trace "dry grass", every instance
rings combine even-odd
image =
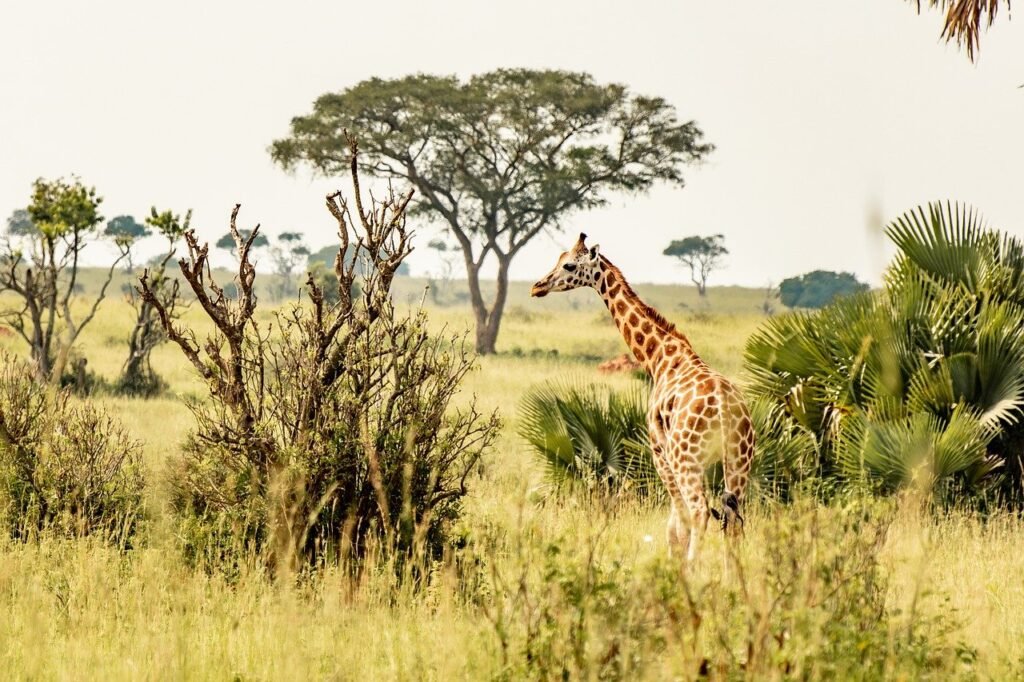
[[[99,399],[144,443],[153,523],[149,543],[124,557],[93,543],[45,541],[38,545],[3,544],[0,554],[0,665],[8,679],[481,679],[501,674],[498,646],[486,608],[487,592],[469,597],[453,571],[440,568],[430,588],[418,591],[395,583],[386,570],[370,571],[358,584],[332,569],[294,586],[248,574],[235,585],[186,567],[179,559],[165,513],[164,467],[192,422],[181,396],[201,396],[201,389],[180,355],[166,345],[157,351],[153,364],[169,383],[173,395],[151,400]],[[626,505],[609,511],[589,499],[543,497],[541,471],[515,433],[519,395],[536,383],[572,373],[622,386],[632,379],[597,375],[594,360],[623,352],[623,346],[597,299],[528,301],[519,287],[513,296],[495,357],[484,358],[465,386],[485,407],[498,406],[507,422],[501,439],[488,457],[467,501],[463,524],[473,542],[490,545],[489,560],[510,571],[525,557],[556,540],[570,543],[567,554],[584,550],[599,534],[602,557],[638,568],[663,561],[665,509]],[[934,593],[921,607],[933,610],[955,609],[963,626],[952,636],[978,650],[975,671],[984,678],[1003,679],[1023,671],[1019,644],[1024,638],[1024,532],[1018,519],[1004,514],[985,520],[964,513],[936,519],[907,504],[900,509],[881,555],[892,577],[892,604],[908,607],[922,590]],[[732,376],[739,373],[744,340],[760,321],[758,291],[712,290],[709,313],[675,307],[673,300],[691,300],[692,290],[640,287],[691,339],[710,362]],[[112,382],[120,368],[131,318],[125,303],[111,299],[85,334],[81,348],[94,370]],[[791,512],[767,507],[751,511],[742,552],[752,566],[760,562],[759,547],[774,517]],[[719,579],[724,549],[721,537],[711,536],[692,579],[707,585]],[[432,323],[467,327],[467,310],[450,308],[431,311]],[[659,675],[673,670],[668,653]]]

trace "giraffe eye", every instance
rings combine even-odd
[[[572,272],[576,270],[577,268],[577,264],[573,263],[567,263],[563,266],[566,271]]]

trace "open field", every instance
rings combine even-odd
[[[427,589],[394,584],[386,570],[371,571],[357,583],[333,569],[294,585],[270,582],[260,575],[244,576],[235,584],[191,570],[180,561],[166,513],[165,465],[192,424],[182,396],[201,397],[203,389],[177,348],[166,345],[154,352],[154,365],[171,386],[170,395],[143,402],[102,395],[97,398],[144,443],[151,517],[147,543],[124,557],[92,543],[45,541],[39,545],[5,545],[0,556],[0,665],[6,677],[35,679],[220,679],[477,679],[516,675],[504,661],[496,614],[504,597],[498,575],[512,584],[544,563],[548,548],[557,544],[567,566],[596,561],[640,577],[646,570],[665,570],[664,507],[629,503],[611,507],[579,495],[549,496],[541,470],[516,434],[518,400],[525,390],[542,381],[574,376],[622,387],[636,379],[600,376],[595,363],[625,350],[598,298],[587,290],[531,302],[524,283],[515,283],[495,357],[484,357],[464,388],[486,408],[500,409],[504,430],[472,485],[461,524],[486,564],[484,585],[471,590],[452,567],[441,568]],[[1017,518],[1002,514],[983,519],[958,512],[936,519],[908,501],[895,510],[879,556],[891,606],[907,613],[952,614],[955,624],[942,641],[974,650],[967,663],[935,672],[1004,680],[1024,672],[1024,582],[1024,529]],[[761,321],[762,292],[737,288],[711,289],[707,306],[699,302],[692,287],[638,286],[638,292],[678,324],[709,363],[740,380],[744,340]],[[131,321],[130,308],[114,294],[85,333],[80,347],[92,370],[111,382],[120,370]],[[739,562],[752,574],[769,570],[765,546],[777,541],[780,522],[799,524],[808,512],[756,502],[750,510]],[[701,594],[738,577],[722,576],[724,542],[711,532],[700,559],[688,578]],[[655,653],[640,647],[638,655],[657,656],[644,670],[653,679],[695,676],[692,656],[670,640]],[[470,324],[468,308],[429,308],[431,323],[461,330]],[[405,279],[398,288],[397,299],[415,300],[423,282]],[[771,595],[750,575],[751,604]],[[813,546],[827,548],[830,537],[820,537]],[[828,676],[826,671],[803,671],[807,677]],[[24,351],[8,337],[4,345]]]

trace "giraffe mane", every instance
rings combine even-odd
[[[666,318],[659,311],[642,300],[628,282],[620,269],[616,266],[605,256],[601,255],[601,260],[607,269],[616,276],[618,281],[624,289],[626,294],[636,301],[641,311],[645,313],[658,328],[665,333],[682,337],[675,324],[671,322]]]

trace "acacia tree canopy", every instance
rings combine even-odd
[[[542,231],[557,231],[570,213],[603,205],[612,191],[646,192],[657,180],[683,186],[682,166],[702,160],[712,149],[694,121],[679,122],[675,108],[662,98],[633,95],[620,84],[598,84],[589,74],[550,70],[501,69],[462,80],[449,76],[416,75],[390,80],[374,78],[317,99],[310,114],[292,119],[290,135],[271,144],[271,157],[287,170],[303,164],[324,175],[342,174],[350,161],[344,130],[356,132],[361,146],[360,168],[370,174],[411,184],[417,191],[413,210],[441,222],[458,242],[464,260],[477,328],[477,352],[493,353],[507,293],[509,265],[521,248]],[[484,301],[478,271],[492,255],[497,263],[496,292],[492,301]]]
[[[230,231],[221,236],[215,244],[216,248],[229,251],[234,257],[236,254],[236,242]],[[252,248],[265,247],[269,245],[269,241],[265,235],[258,233],[251,244]],[[243,241],[248,239],[253,230],[241,229],[239,231]]]
[[[138,223],[132,215],[120,215],[108,221],[104,231],[104,235],[113,239],[116,244],[130,245],[151,235],[151,231],[147,225]],[[130,250],[127,257],[127,268],[129,272],[135,268]]]
[[[14,210],[7,220],[7,232],[13,236],[27,236],[33,234],[37,229],[32,219],[28,209],[23,208]]]
[[[121,215],[112,219],[107,223],[104,234],[117,240],[122,240],[133,241],[147,237],[151,234],[150,229],[144,224],[138,223],[133,216],[127,215]]]

